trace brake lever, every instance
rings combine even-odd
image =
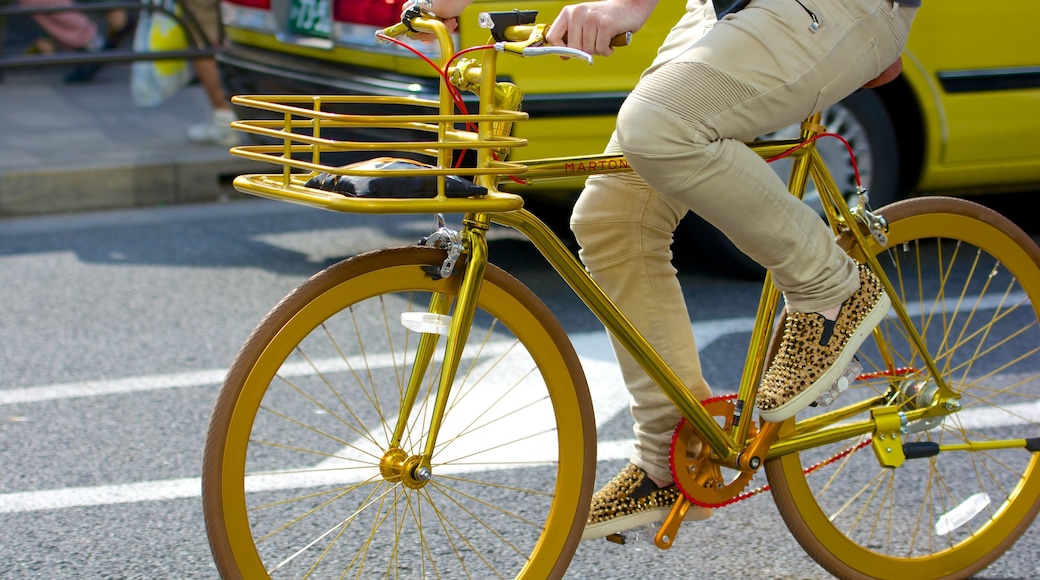
[[[523,48],[518,52],[522,56],[529,57],[549,55],[555,55],[570,58],[579,58],[586,61],[589,65],[593,64],[593,56],[581,50],[567,47],[557,46],[542,46],[528,46]],[[501,52],[511,52],[516,53],[517,51],[506,45],[511,43],[502,42],[498,42],[494,44],[495,49]]]

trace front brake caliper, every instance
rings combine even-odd
[[[438,227],[436,231],[420,240],[418,245],[437,248],[445,250],[447,255],[439,270],[435,274],[442,278],[447,278],[452,275],[454,267],[462,253],[463,249],[462,241],[458,231],[446,227],[442,214],[435,215]]]

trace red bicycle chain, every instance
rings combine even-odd
[[[871,444],[873,438],[869,436],[863,440],[815,464],[803,469],[803,475],[808,475],[849,455]],[[749,498],[769,490],[771,486],[766,485],[741,493],[729,500],[715,504],[706,504],[693,500],[680,486],[680,490],[687,499],[696,505],[703,507],[714,508],[724,507]],[[916,370],[909,367],[901,367],[896,369],[864,373],[857,376],[855,380],[864,380],[881,377],[914,374]],[[686,419],[682,418],[674,430],[670,446],[670,468],[674,481],[678,482],[675,469],[674,450],[679,433]],[[702,401],[702,405],[723,401],[730,401],[737,398],[736,393],[709,398]]]

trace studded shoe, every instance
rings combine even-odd
[[[680,492],[674,484],[660,488],[650,479],[642,468],[629,463],[606,485],[594,494],[590,513],[582,537],[582,541],[604,537],[648,524],[663,521],[679,498]],[[706,519],[712,515],[712,509],[691,505],[685,516],[684,521],[693,521]]]
[[[764,420],[774,422],[786,420],[807,407],[834,383],[848,365],[859,347],[884,318],[890,308],[890,301],[876,276],[861,263],[859,267],[860,288],[842,303],[836,321],[831,321],[816,313],[788,313],[781,344],[759,388],[756,403]]]

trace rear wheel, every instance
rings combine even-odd
[[[898,441],[920,450],[937,450],[936,454],[907,460],[898,467],[882,467],[870,448],[874,442],[869,436],[770,459],[765,468],[777,506],[789,528],[808,553],[830,572],[842,578],[955,578],[968,576],[993,562],[1028,528],[1040,508],[1040,472],[1037,455],[1040,427],[1040,251],[1028,236],[999,214],[967,201],[932,197],[902,201],[880,211],[890,222],[887,248],[876,248],[881,263],[949,387],[960,395],[959,410],[948,415],[905,423]],[[885,396],[904,413],[933,404],[936,385],[893,314],[878,329],[894,358],[895,373],[882,360],[877,341],[868,340],[857,355],[865,371],[838,400],[839,406]],[[810,409],[784,428],[797,429],[822,410]],[[1018,439],[1018,447],[989,444]],[[868,419],[864,413],[849,421]]]
[[[320,273],[285,298],[253,332],[231,368],[216,404],[206,444],[203,474],[204,511],[213,555],[224,578],[337,577],[495,577],[554,578],[562,576],[578,543],[591,499],[595,465],[595,426],[587,385],[566,334],[543,304],[527,288],[490,264],[478,298],[478,311],[451,392],[428,474],[410,462],[423,453],[438,386],[440,351],[429,364],[398,448],[390,445],[421,336],[414,323],[436,296],[452,299],[458,294],[458,276],[442,278],[429,272],[444,261],[444,252],[427,248],[406,248],[373,253],[344,261]]]

